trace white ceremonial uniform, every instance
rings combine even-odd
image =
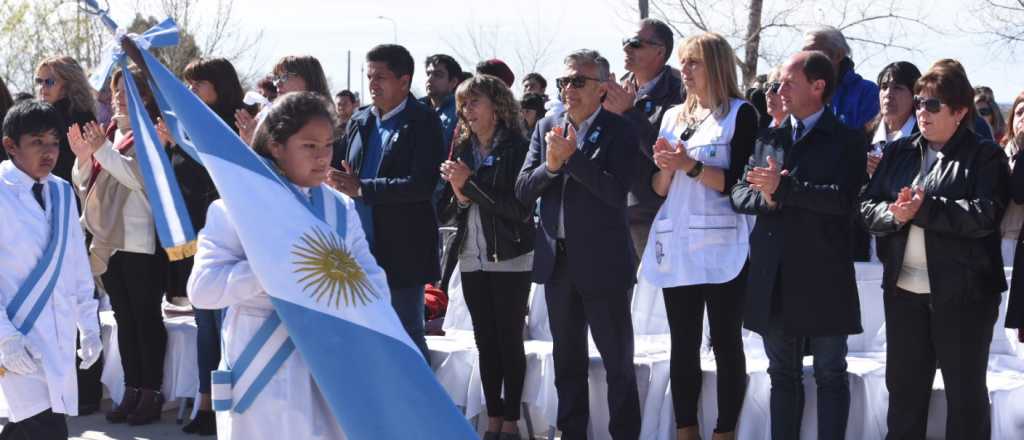
[[[733,209],[728,195],[714,190],[687,176],[685,172],[676,170],[666,198],[655,218],[641,262],[638,274],[654,286],[663,288],[704,284],[721,284],[732,280],[741,272],[749,252],[749,235],[754,225],[754,217],[736,213]],[[733,98],[728,115],[719,120],[712,116],[704,120],[685,144],[689,156],[709,166],[724,169],[743,167],[746,163],[730,164],[731,142],[739,109],[746,102]],[[675,106],[664,114],[660,135],[674,145],[687,127],[678,120],[682,106]]]
[[[222,201],[218,200],[210,206],[205,227],[200,233],[194,267],[188,285],[189,298],[196,307],[213,309],[228,308],[222,331],[224,345],[222,367],[233,364],[264,321],[274,311],[270,299],[251,269],[230,217]],[[305,439],[344,439],[343,431],[330,410],[300,353],[297,349],[289,357],[245,412],[217,411],[218,439],[274,440],[286,438]],[[377,267],[372,258],[353,201],[347,197],[342,197],[347,215],[346,245],[356,260],[366,267]],[[366,273],[371,282],[387,291],[385,275],[382,270]],[[288,257],[287,249],[281,251],[282,260]]]
[[[98,303],[94,298],[94,284],[85,247],[85,240],[72,193],[71,213],[68,217],[68,234],[62,267],[53,292],[26,338],[27,343],[43,354],[41,368],[31,375],[23,375],[7,372],[0,380],[0,387],[9,405],[9,420],[16,423],[51,408],[54,413],[77,415],[78,396],[75,360],[77,330],[84,335],[100,335],[97,313]],[[18,332],[6,315],[5,310],[39,261],[50,239],[51,231],[50,220],[54,210],[47,196],[45,212],[33,196],[32,186],[37,182],[8,160],[0,164],[0,271],[0,340]],[[51,174],[44,182],[43,194],[48,194],[51,185],[67,183]],[[68,192],[74,190],[67,185]]]

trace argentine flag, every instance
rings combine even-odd
[[[310,369],[333,414],[351,439],[473,439],[477,436],[435,378],[430,368],[403,329],[384,292],[376,292],[353,304],[319,301],[307,278],[310,261],[295,257],[295,252],[306,255],[319,251],[311,243],[344,243],[328,225],[313,215],[293,194],[288,185],[219,118],[146,50],[141,50],[142,60],[154,92],[173,111],[215,184],[227,209],[236,221],[237,232],[253,271],[269,295],[288,334]],[[339,269],[326,256],[323,260],[323,277],[330,278]]]

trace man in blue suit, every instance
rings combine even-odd
[[[634,345],[630,309],[630,294],[635,281],[636,264],[627,219],[627,196],[637,154],[636,134],[629,121],[600,107],[609,75],[608,64],[596,51],[580,50],[567,56],[565,75],[556,82],[566,110],[541,120],[534,132],[530,149],[516,185],[517,197],[526,204],[540,199],[540,221],[535,247],[533,281],[544,284],[554,348],[555,382],[559,400],[557,425],[566,440],[586,439],[589,415],[588,354],[587,328],[589,327],[607,372],[610,433],[615,440],[639,438],[640,414],[636,379],[633,364]]]
[[[438,226],[431,202],[432,193],[439,178],[438,170],[445,157],[440,122],[433,110],[413,98],[409,91],[415,65],[412,57],[404,47],[396,45],[378,45],[367,54],[367,75],[372,104],[359,110],[350,120],[344,141],[344,155],[334,158],[335,166],[343,171],[332,171],[330,180],[334,187],[353,198],[374,257],[387,274],[392,304],[408,334],[427,358],[428,354],[424,335],[424,285],[440,278]]]

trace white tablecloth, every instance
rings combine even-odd
[[[864,333],[849,337],[849,368],[851,392],[851,405],[847,439],[884,439],[888,396],[884,381],[885,363],[884,308],[881,289],[882,267],[877,263],[856,263],[856,269]],[[635,289],[631,308],[637,337],[635,358],[642,413],[642,439],[674,439],[675,423],[669,380],[669,338],[661,290],[641,282]],[[440,381],[470,418],[486,412],[480,383],[471,321],[462,296],[457,269],[449,290],[450,301],[445,323],[446,337],[428,337],[434,367]],[[991,349],[988,380],[992,405],[993,439],[1024,439],[1024,348],[1019,347],[1013,332],[1003,329],[1006,301],[1004,292]],[[528,404],[535,429],[543,433],[557,418],[557,397],[554,387],[554,373],[543,286],[534,285],[531,292],[526,335],[527,371],[523,400]],[[769,396],[770,384],[760,335],[744,331],[744,344],[747,357],[748,387],[737,430],[737,438],[744,440],[766,440],[770,438]],[[600,359],[591,342],[591,439],[608,439],[607,391]],[[712,352],[706,346],[702,351],[703,385],[699,416],[702,438],[710,438],[715,422],[717,409],[715,364]],[[805,359],[805,389],[806,395],[802,438],[814,438],[817,424],[815,387],[810,358]],[[942,438],[945,420],[945,395],[941,375],[937,373],[929,420],[929,437]]]
[[[174,407],[178,398],[194,398],[198,393],[198,369],[196,353],[197,328],[193,316],[166,317],[164,321],[167,332],[167,348],[164,364],[164,379],[161,391],[166,399],[167,407]],[[103,334],[104,350],[104,366],[101,381],[105,386],[111,399],[116,403],[120,401],[124,391],[124,374],[121,362],[117,339],[118,330],[112,311],[100,312],[100,320]]]

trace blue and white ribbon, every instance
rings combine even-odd
[[[48,192],[48,205],[51,211],[50,228],[50,238],[38,262],[6,308],[7,317],[21,334],[28,334],[51,296],[60,275],[68,239],[72,198],[72,189],[68,183],[52,181],[47,182]]]
[[[182,196],[173,168],[165,151],[132,76],[127,67],[123,66],[123,79],[128,96],[128,109],[134,136],[134,142],[146,190],[146,195],[150,203],[159,239],[171,262],[192,256],[196,251],[196,234]]]

